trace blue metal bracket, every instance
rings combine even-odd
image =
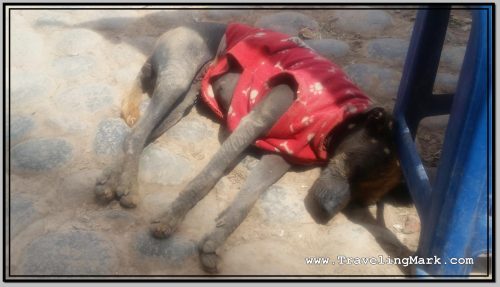
[[[403,172],[422,223],[419,246],[417,254],[422,257],[440,257],[443,263],[432,265],[421,265],[416,268],[417,275],[432,275],[445,276],[467,275],[471,271],[472,265],[452,264],[452,258],[461,258],[474,257],[484,253],[491,253],[492,226],[491,221],[491,194],[492,142],[491,131],[492,69],[491,55],[492,45],[492,6],[472,8],[473,21],[470,35],[455,95],[438,96],[432,94],[433,87],[449,18],[449,9],[425,9],[418,12],[408,52],[394,113],[397,124],[396,140],[398,145]],[[431,185],[415,146],[414,140],[420,120],[424,117],[450,113],[450,115],[435,182]]]

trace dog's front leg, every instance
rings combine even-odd
[[[235,159],[252,143],[259,137],[266,133],[289,107],[292,103],[294,99],[294,91],[287,85],[278,85],[272,89],[267,97],[262,100],[255,108],[255,109],[242,119],[239,125],[224,143],[200,174],[193,179],[179,195],[170,206],[167,211],[158,219],[153,221],[151,231],[155,237],[163,238],[168,236],[173,233],[178,225],[193,206],[205,196],[223,175],[226,170]]]
[[[263,156],[260,162],[253,168],[242,189],[237,195],[233,202],[229,205],[227,209],[220,214],[217,220],[216,228],[202,241],[199,247],[200,259],[203,269],[208,272],[213,273],[218,272],[218,257],[216,253],[218,249],[241,223],[246,217],[260,195],[285,174],[291,166],[281,156],[274,154],[269,154]]]

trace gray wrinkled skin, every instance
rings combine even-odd
[[[212,23],[201,23],[196,25],[177,27],[166,32],[159,40],[153,53],[148,59],[141,70],[136,81],[141,90],[151,95],[151,101],[144,116],[136,123],[123,145],[124,159],[113,167],[98,180],[95,190],[98,199],[105,202],[118,198],[122,207],[135,207],[138,203],[138,169],[140,155],[145,147],[178,122],[194,104],[200,85],[199,79],[203,72],[204,65],[224,49],[224,25]],[[165,212],[152,222],[151,233],[158,238],[168,237],[173,234],[186,215],[215,185],[242,152],[257,139],[265,134],[288,109],[295,99],[295,92],[284,78],[271,89],[269,93],[241,122],[199,174],[189,182],[176,199],[167,207]],[[284,175],[289,170],[290,164],[277,154],[265,154],[250,174],[234,201],[218,217],[216,226],[199,244],[200,261],[203,269],[211,273],[218,272],[218,249],[245,218],[261,194]],[[369,162],[369,166],[376,166],[379,162],[366,159],[375,158],[370,153],[383,151],[374,147],[364,148],[366,140],[359,142],[359,135],[371,138],[370,131],[380,134],[378,122],[374,120],[372,125],[360,125],[346,138],[352,140],[340,141],[341,153],[335,153],[310,192],[317,206],[331,216],[342,210],[351,199],[351,177],[359,167],[348,162],[360,163]],[[230,68],[229,72],[217,79],[212,85],[216,97],[226,111],[239,78],[238,70]]]

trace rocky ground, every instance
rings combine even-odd
[[[12,10],[10,16],[10,142],[8,153],[10,157],[9,189],[10,235],[10,275],[205,275],[198,264],[197,243],[214,225],[214,219],[231,201],[259,155],[251,152],[219,182],[212,192],[191,211],[175,236],[163,241],[153,239],[148,232],[149,221],[164,210],[186,183],[199,172],[220,145],[221,132],[218,124],[205,108],[194,109],[181,122],[144,151],[139,174],[142,203],[136,210],[124,210],[116,202],[103,207],[94,201],[93,187],[96,179],[121,153],[121,143],[130,130],[119,116],[120,98],[126,93],[158,36],[170,27],[188,21],[237,21],[276,29],[308,39],[308,44],[343,67],[355,82],[378,102],[389,109],[393,108],[416,10],[376,10],[306,10],[293,10]],[[353,206],[324,225],[317,224],[304,208],[304,198],[320,168],[292,170],[263,195],[244,222],[227,241],[221,253],[221,275],[394,275],[409,274],[410,269],[395,265],[307,265],[304,258],[315,256],[335,258],[341,255],[352,257],[407,256],[417,248],[420,226],[416,211],[411,203],[395,196],[386,198],[381,209],[386,228],[374,218],[378,207],[361,208]],[[435,87],[436,92],[454,92],[472,18],[466,10],[454,10]],[[424,163],[431,172],[437,164],[447,117],[436,117],[423,121],[417,137]],[[145,95],[143,108],[149,103]]]

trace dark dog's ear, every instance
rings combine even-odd
[[[351,198],[351,193],[349,184],[347,179],[333,173],[329,168],[325,168],[322,172],[320,176],[312,186],[306,199],[306,207],[315,220],[319,223],[326,223],[346,206],[349,202]]]
[[[393,119],[391,115],[384,109],[380,107],[375,107],[367,112],[366,124],[367,132],[370,136],[377,138],[384,137],[390,137],[392,133],[393,125]]]

